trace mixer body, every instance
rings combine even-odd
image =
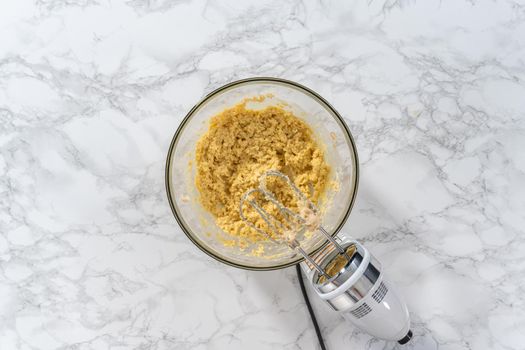
[[[403,344],[409,341],[412,336],[410,329],[410,320],[408,311],[406,305],[389,282],[380,278],[378,281],[378,286],[358,303],[344,311],[339,311],[343,317],[361,329],[378,338],[389,340],[397,341]]]
[[[344,318],[359,328],[376,337],[381,339],[397,341],[402,344],[408,342],[412,336],[410,329],[410,317],[405,303],[392,284],[385,279],[381,264],[373,257],[365,247],[355,241],[346,241],[342,246],[352,252],[350,261],[345,261],[338,271],[332,271],[332,276],[329,280],[325,280],[306,263],[301,263],[316,293]],[[317,257],[319,264],[325,268],[340,255],[335,251],[322,253]]]

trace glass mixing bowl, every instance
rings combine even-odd
[[[166,165],[166,186],[169,202],[175,218],[189,239],[203,251],[217,260],[236,267],[254,270],[264,270],[279,269],[299,263],[304,259],[285,245],[279,245],[271,241],[264,242],[264,252],[261,256],[252,254],[250,245],[243,250],[235,246],[227,246],[223,243],[225,239],[232,240],[231,236],[221,230],[215,223],[214,217],[201,206],[195,182],[196,169],[195,154],[196,143],[208,129],[210,118],[225,109],[234,106],[245,98],[259,96],[269,96],[258,106],[256,102],[248,108],[263,108],[268,105],[280,104],[310,125],[319,143],[325,149],[325,160],[331,167],[331,178],[338,186],[328,190],[325,201],[320,205],[322,210],[322,225],[334,237],[346,221],[355,200],[358,182],[358,160],[355,144],[351,134],[343,119],[333,107],[314,91],[294,82],[276,78],[251,78],[233,82],[217,89],[209,94],[189,111],[175,133],[169,149]],[[308,253],[313,254],[323,248],[327,243],[326,238],[320,234],[315,234],[309,238],[301,241],[301,245]]]

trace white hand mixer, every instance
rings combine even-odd
[[[385,277],[380,264],[362,245],[354,241],[339,244],[322,226],[319,219],[319,210],[299,189],[288,176],[278,171],[270,170],[260,177],[259,187],[246,192],[241,199],[239,209],[241,218],[251,227],[277,244],[284,244],[304,257],[306,262],[302,264],[309,277],[311,283],[318,295],[345,318],[363,330],[379,338],[397,341],[403,345],[411,339],[410,322],[409,314],[405,303]],[[332,246],[311,257],[301,246],[297,237],[316,229],[324,235]],[[287,185],[297,200],[299,210],[295,211],[283,205],[273,192],[268,189],[267,182],[268,178],[275,178]],[[245,206],[250,206],[266,222],[266,227],[257,226],[245,216]],[[262,201],[267,201],[279,211],[279,217],[271,214],[263,208]]]

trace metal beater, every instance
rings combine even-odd
[[[258,232],[266,236],[271,240],[278,244],[285,244],[300,254],[317,270],[320,275],[330,278],[326,271],[302,248],[299,242],[296,238],[297,234],[304,233],[307,229],[321,232],[336,249],[342,255],[349,261],[350,257],[346,253],[345,249],[324,229],[319,220],[319,210],[315,204],[304,195],[304,194],[287,175],[275,170],[271,170],[262,174],[259,180],[259,187],[254,189],[249,190],[241,197],[239,210],[241,219],[247,224]],[[302,211],[310,215],[310,220],[296,212],[285,206],[276,197],[267,187],[267,179],[270,177],[276,177],[285,182],[290,188],[296,199],[301,206]],[[265,222],[273,234],[255,226],[244,214],[244,205],[249,204],[260,216]],[[266,211],[257,202],[254,195],[259,192],[264,199],[272,203],[279,211],[283,220],[277,218]]]

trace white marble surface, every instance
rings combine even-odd
[[[380,259],[409,302],[415,338],[405,349],[525,349],[525,3],[516,1],[221,1],[190,1],[5,0],[0,7],[0,349],[318,349],[293,270],[257,273],[227,267],[207,257],[188,241],[177,226],[166,200],[163,178],[165,156],[172,136],[184,113],[207,92],[234,79],[259,75],[283,77],[305,84],[321,93],[344,115],[356,138],[363,173],[357,204],[344,230],[363,241]],[[398,345],[371,338],[340,319],[319,301],[315,303],[329,349],[401,349]]]

